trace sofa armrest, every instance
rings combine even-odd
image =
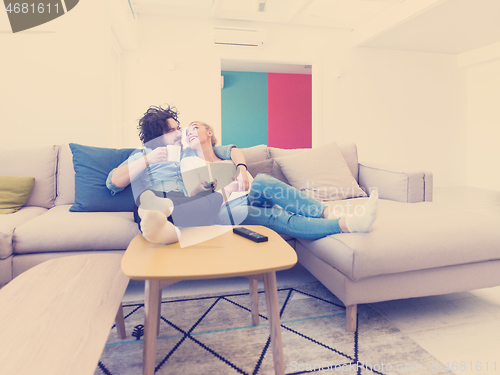
[[[359,165],[359,184],[362,189],[368,192],[371,189],[377,188],[379,193],[380,198],[392,200],[401,202],[414,203],[426,201],[432,201],[433,183],[433,177],[432,172],[417,170],[405,170],[395,167],[377,166],[364,163]]]

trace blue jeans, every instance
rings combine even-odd
[[[238,198],[222,206],[219,216],[220,222],[227,225],[233,224],[254,225],[260,225],[268,227],[278,233],[297,238],[313,240],[332,234],[342,233],[337,219],[325,219],[321,218],[322,213],[326,206],[302,192],[266,174],[258,174],[252,183],[248,196]]]

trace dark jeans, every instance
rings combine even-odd
[[[223,200],[222,195],[210,191],[200,193],[192,197],[186,197],[182,192],[174,191],[167,192],[157,191],[153,191],[156,196],[170,199],[174,205],[174,209],[172,215],[168,217],[168,220],[178,227],[207,226],[217,224],[218,216]],[[139,229],[141,229],[140,225],[141,219],[137,212],[140,205],[140,195],[136,201],[134,209],[134,221],[139,224]]]

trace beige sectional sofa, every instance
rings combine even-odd
[[[424,171],[411,171],[373,166],[358,162],[356,146],[350,143],[339,147],[352,175],[363,189],[377,188],[380,196],[379,215],[370,234],[338,234],[313,241],[300,239],[286,238],[297,252],[300,263],[347,305],[347,329],[352,332],[356,326],[356,306],[363,303],[464,291],[500,285],[500,224],[497,218],[480,217],[432,203],[432,174]],[[35,176],[35,187],[26,205],[14,214],[0,215],[0,285],[7,283],[14,277],[37,264],[51,258],[85,252],[123,252],[132,238],[139,233],[131,212],[68,212],[75,198],[75,181],[71,150],[68,145],[18,151],[0,151],[0,175]],[[288,182],[278,163],[279,159],[304,150],[284,150],[260,145],[244,150],[251,174],[266,173]],[[343,207],[361,202],[365,198],[355,198],[327,203]],[[333,173],[326,159],[323,166],[326,173]]]
[[[433,173],[421,171],[406,171],[399,168],[382,167],[358,162],[356,145],[341,145],[341,150],[352,174],[366,192],[377,187],[380,197],[378,217],[369,234],[352,233],[329,236],[313,241],[296,238],[294,246],[300,263],[307,269],[347,306],[347,330],[354,331],[356,327],[356,308],[359,304],[406,298],[459,292],[500,285],[500,222],[498,218],[478,215],[432,203]],[[254,162],[267,158],[265,164],[272,165],[271,174],[278,178],[284,178],[275,160],[301,150],[282,150],[269,147],[259,150],[259,146],[246,152],[247,159]],[[335,206],[362,203],[363,197],[327,203]],[[329,162],[325,161],[325,173],[336,173],[328,170]]]
[[[68,145],[59,145],[24,150],[5,150],[0,152],[0,175],[35,176],[35,185],[28,201],[24,207],[12,214],[0,215],[0,285],[5,284],[26,270],[46,260],[56,257],[100,251],[111,253],[124,251],[132,238],[140,232],[133,220],[132,212],[69,212],[69,208],[73,205],[75,196],[75,177],[71,151]]]

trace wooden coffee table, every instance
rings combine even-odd
[[[243,276],[249,277],[252,302],[252,322],[257,325],[258,317],[256,301],[256,279],[264,282],[275,374],[285,374],[282,345],[280,319],[275,271],[291,268],[297,261],[296,253],[277,233],[263,226],[244,226],[269,237],[269,242],[256,243],[235,234],[231,230],[219,236],[192,246],[181,248],[179,243],[168,245],[152,244],[139,235],[134,238],[129,245],[122,260],[122,269],[125,275],[136,280],[145,280],[145,326],[143,361],[143,375],[154,375],[155,363],[156,339],[158,332],[159,316],[162,288],[182,280],[220,278]],[[196,236],[202,231],[211,231],[213,227],[182,228],[181,236]]]
[[[117,311],[121,313],[121,302],[129,281],[120,268],[122,255],[101,253],[74,255],[52,259],[37,265],[18,276],[0,290],[0,374],[30,375],[35,374],[68,375],[94,375]],[[123,321],[123,314],[116,319]]]

